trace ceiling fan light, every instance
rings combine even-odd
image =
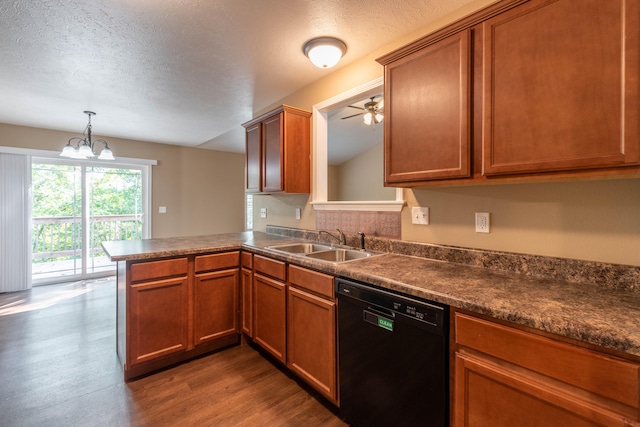
[[[375,115],[375,122],[378,123],[382,122],[384,118],[383,114],[377,113]]]
[[[371,112],[364,113],[363,120],[366,125],[371,125],[373,120],[373,116]]]
[[[329,37],[322,37],[307,41],[303,46],[303,52],[310,60],[314,65],[320,68],[330,68],[336,65],[344,54],[346,53],[346,47],[345,43],[337,39]]]

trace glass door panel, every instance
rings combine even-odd
[[[111,275],[115,270],[115,264],[110,261],[102,249],[101,242],[109,240],[139,240],[146,237],[143,222],[144,201],[143,180],[143,168],[136,168],[95,166],[88,163],[69,164],[65,161],[40,159],[32,163],[32,281],[34,285]]]
[[[142,171],[134,169],[125,169],[98,167],[87,167],[87,175],[89,236],[88,241],[87,270],[88,274],[111,270],[115,269],[115,263],[111,263],[101,247],[101,241],[120,240],[142,240]]]
[[[58,164],[34,164],[32,166],[32,196],[33,200],[32,211],[32,277],[34,281],[46,278],[74,276],[82,273],[82,237],[83,233],[82,210],[82,166]]]

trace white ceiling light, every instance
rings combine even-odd
[[[88,115],[88,124],[83,133],[84,138],[76,137],[70,138],[67,144],[63,148],[59,156],[76,159],[86,159],[95,157],[94,147],[96,142],[104,143],[104,147],[99,155],[98,159],[103,160],[115,160],[113,154],[106,141],[99,139],[92,142],[91,135],[92,131],[91,120],[91,116],[96,115],[96,113],[91,111],[84,111],[84,113]],[[76,147],[72,146],[72,142],[76,142]]]
[[[347,47],[345,43],[338,39],[330,37],[321,37],[307,41],[303,46],[303,51],[313,64],[320,68],[330,68],[337,64],[343,55],[346,53]]]

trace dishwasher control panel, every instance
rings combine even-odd
[[[398,315],[404,315],[436,327],[442,327],[444,323],[445,308],[435,303],[420,301],[401,295],[396,294],[368,285],[350,281],[339,278],[336,281],[336,293],[344,295],[367,302],[375,306],[389,310],[391,316]]]
[[[438,316],[443,310],[439,307],[427,307],[410,303],[402,303],[394,302],[394,311],[400,312],[410,316],[414,317],[418,320],[424,321],[437,326],[439,321]]]

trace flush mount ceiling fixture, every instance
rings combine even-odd
[[[75,159],[87,159],[95,157],[94,145],[99,142],[105,145],[99,156],[98,159],[103,160],[114,160],[113,154],[105,140],[99,139],[92,141],[91,136],[92,131],[91,116],[96,115],[96,113],[91,111],[84,111],[84,113],[88,115],[88,124],[83,133],[84,138],[76,137],[70,138],[67,144],[63,148],[60,156]],[[71,144],[75,142],[75,147]]]
[[[310,60],[314,65],[320,68],[330,68],[337,64],[341,58],[346,52],[347,48],[346,44],[342,41],[336,38],[330,37],[319,37],[307,41],[303,46],[303,52]]]

